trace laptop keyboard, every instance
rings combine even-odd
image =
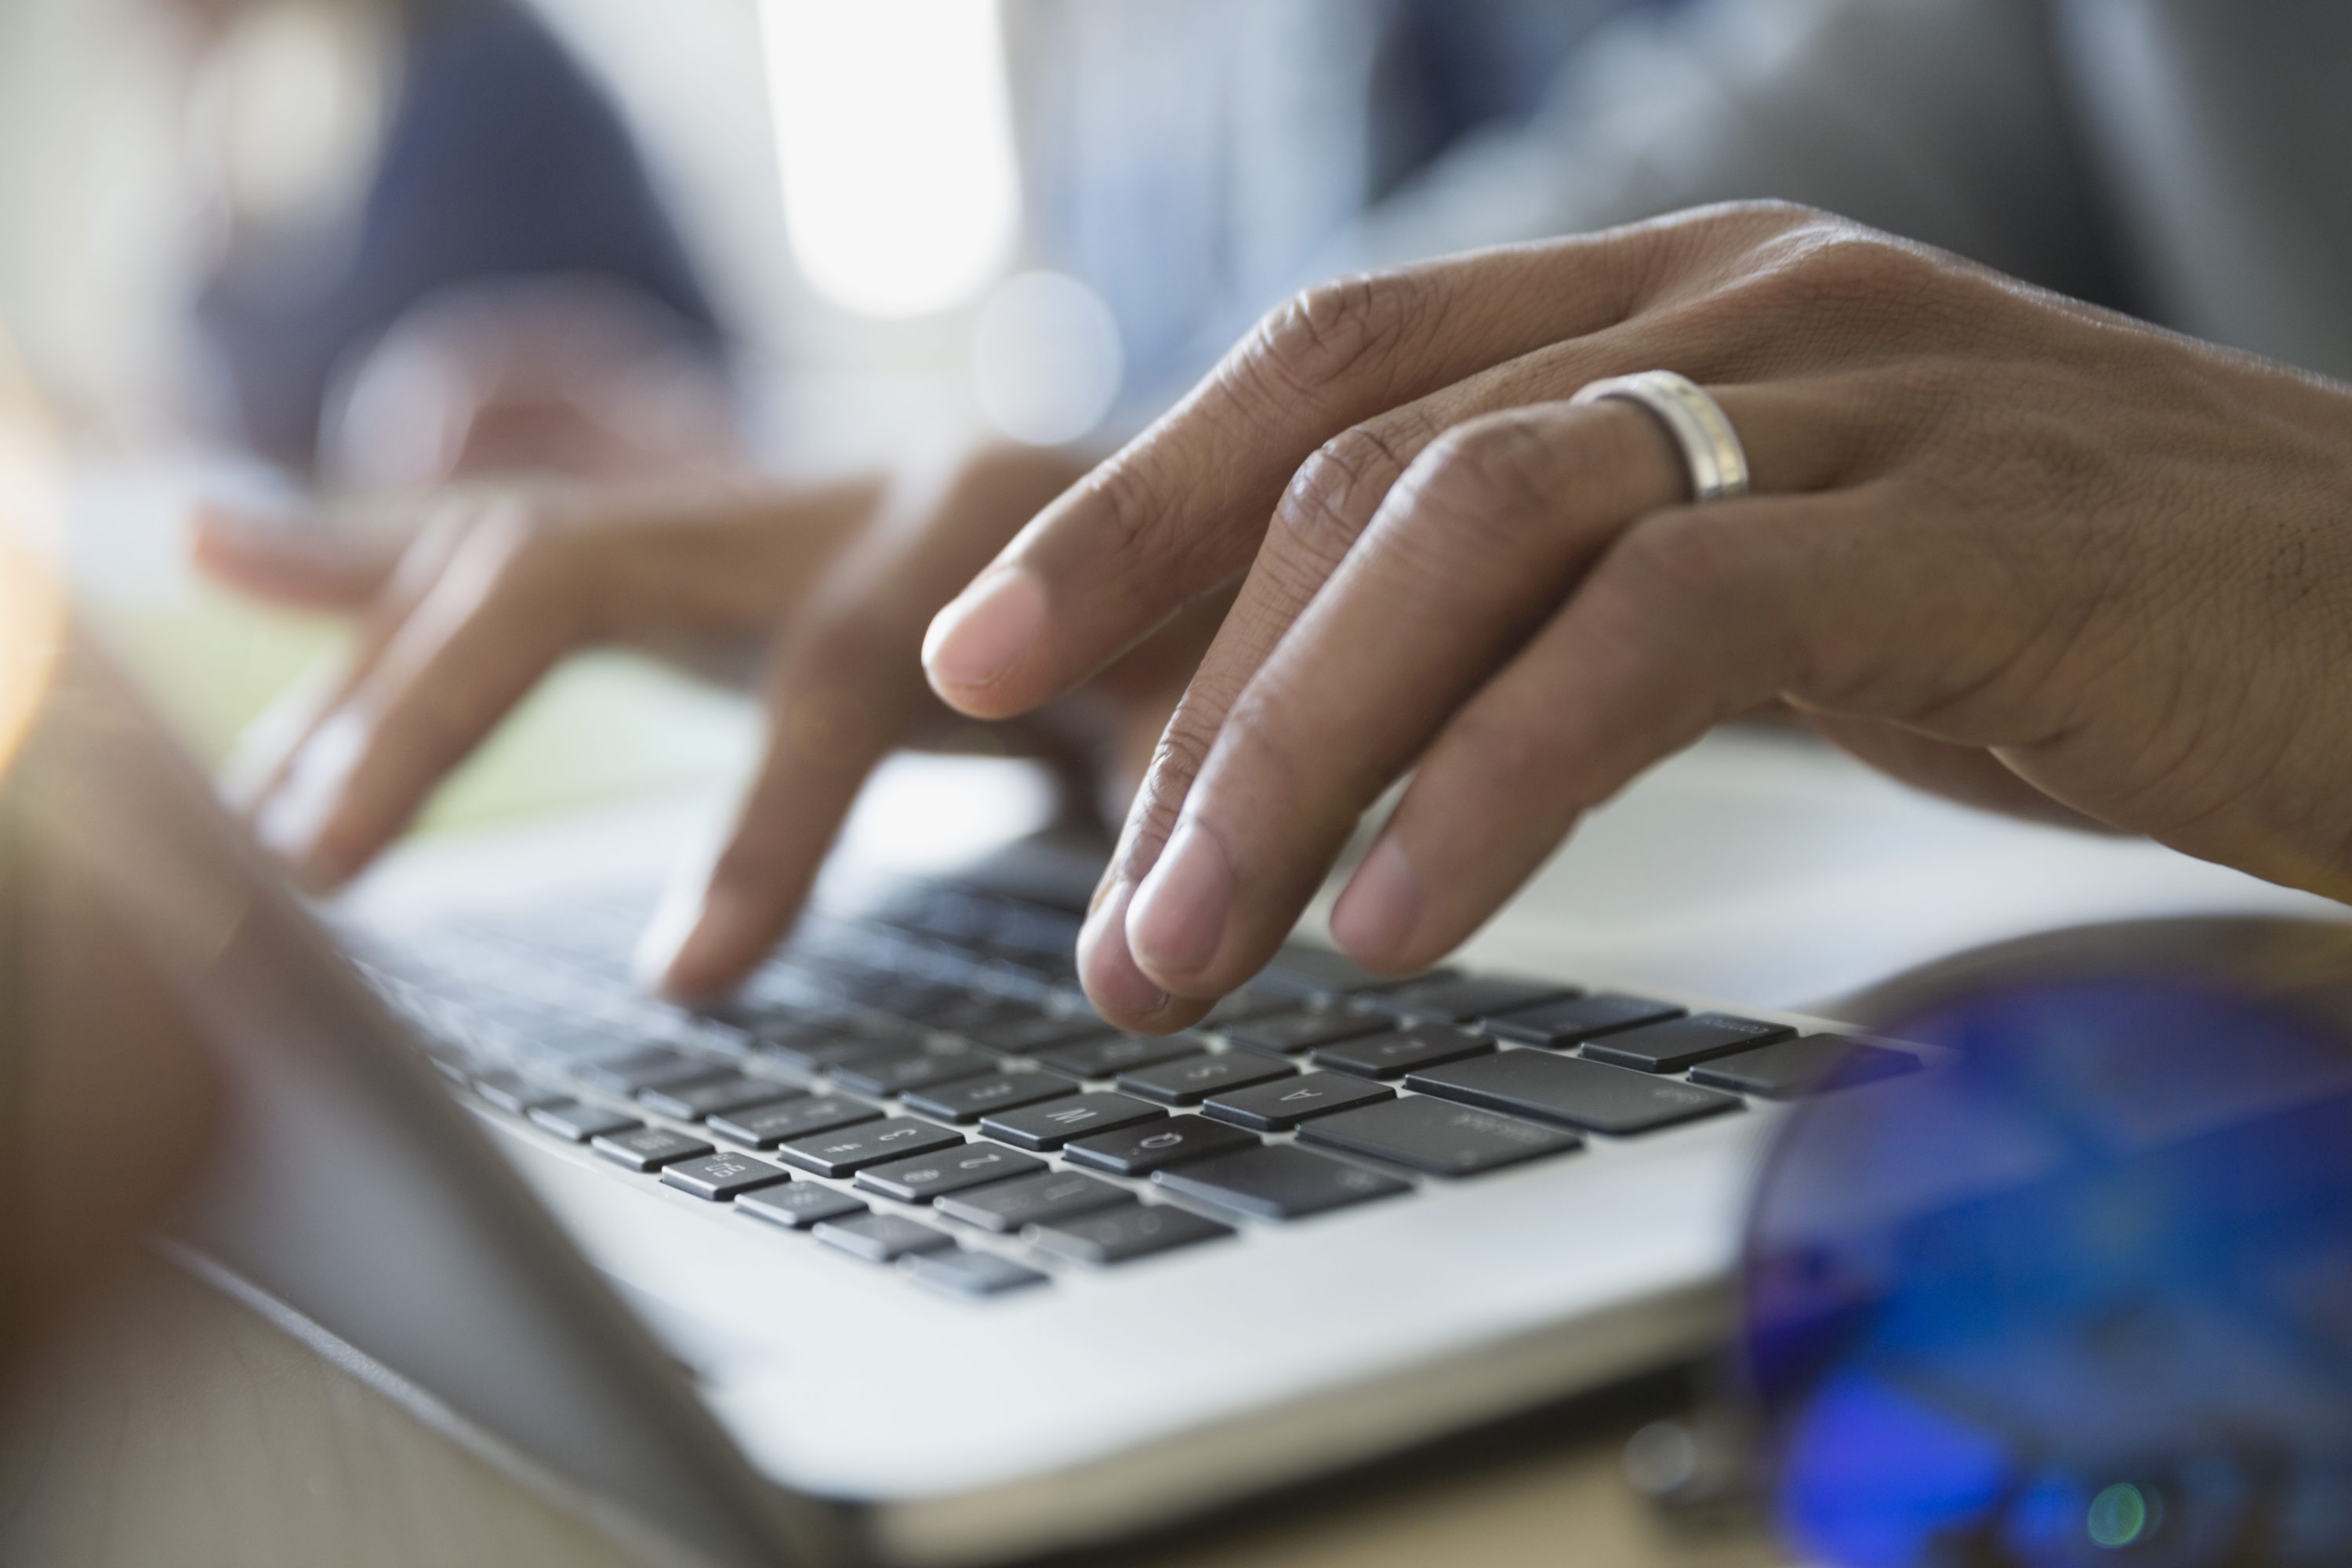
[[[1916,1069],[1911,1054],[1647,998],[1449,970],[1402,979],[1375,977],[1328,951],[1295,946],[1191,1032],[1163,1038],[1121,1035],[1091,1012],[1076,982],[1074,916],[994,894],[922,883],[857,921],[812,916],[728,1007],[700,1014],[661,1005],[633,984],[626,963],[635,908],[580,903],[514,924],[467,921],[399,939],[361,931],[350,940],[364,974],[415,1025],[434,1064],[478,1105],[696,1201],[730,1206],[750,1222],[970,1300],[1048,1286],[1060,1273],[1108,1268],[1373,1202],[1411,1202],[1415,1192],[1743,1110],[1751,1096],[1781,1099]]]

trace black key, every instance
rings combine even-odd
[[[762,1037],[758,1054],[805,1072],[827,1070],[838,1062],[852,1062],[887,1049],[907,1050],[919,1046],[919,1037],[899,1027],[849,1030],[835,1025],[799,1031],[781,1040]]]
[[[1046,1151],[1060,1148],[1071,1139],[1164,1119],[1167,1113],[1160,1107],[1114,1093],[1097,1092],[1052,1101],[1015,1110],[991,1114],[981,1122],[981,1130],[988,1135],[1027,1150]]]
[[[1188,1115],[1169,1118],[1162,1121],[1097,1135],[1069,1143],[1063,1152],[1072,1163],[1129,1176],[1146,1174],[1163,1166],[1258,1144],[1255,1136],[1229,1125]]]
[[[789,1173],[765,1162],[735,1153],[723,1152],[671,1163],[661,1171],[663,1183],[714,1202],[730,1201],[743,1193],[789,1181]]]
[[[1012,1018],[1034,1017],[1034,1009],[1026,1009],[1001,995],[985,995],[945,989],[929,994],[921,1004],[902,1005],[889,1010],[931,1029],[967,1035],[971,1029]]]
[[[818,1222],[813,1228],[818,1239],[873,1263],[890,1263],[911,1255],[955,1247],[954,1237],[934,1227],[896,1215],[869,1213],[860,1215]]]
[[[992,1050],[1010,1055],[1027,1055],[1040,1050],[1100,1037],[1108,1026],[1097,1017],[1054,1017],[1023,1007],[996,1021],[957,1030],[962,1037]]]
[[[1327,1004],[1342,995],[1390,990],[1444,976],[1453,973],[1445,969],[1404,976],[1380,976],[1364,970],[1335,951],[1295,942],[1282,948],[1265,970],[1249,983],[1252,989],[1280,994]]]
[[[1578,1134],[1518,1118],[1423,1096],[1378,1104],[1305,1123],[1298,1131],[1302,1141],[1319,1143],[1445,1176],[1468,1176],[1582,1147]]]
[[[639,1091],[637,1101],[655,1112],[684,1121],[701,1121],[707,1116],[802,1098],[801,1092],[773,1079],[734,1074],[667,1089],[650,1089]]]
[[[1032,1244],[1053,1255],[1093,1265],[1113,1264],[1234,1234],[1231,1227],[1169,1205],[1129,1205],[1040,1226],[1025,1233]]]
[[[1423,1026],[1318,1048],[1311,1058],[1317,1065],[1371,1078],[1391,1078],[1422,1068],[1494,1051],[1492,1042],[1443,1026]]]
[[[575,1100],[568,1100],[551,1105],[535,1106],[529,1114],[532,1123],[575,1142],[641,1127],[640,1120],[625,1112]]]
[[[1593,1059],[1654,1073],[1679,1072],[1706,1060],[1788,1038],[1795,1032],[1786,1026],[1712,1012],[1624,1031],[1583,1046],[1581,1054]]]
[[[1286,1131],[1308,1118],[1393,1098],[1395,1091],[1389,1087],[1342,1073],[1320,1072],[1217,1095],[1202,1107],[1209,1116],[1261,1131]]]
[[[826,1095],[801,1098],[759,1108],[712,1116],[707,1123],[710,1131],[732,1142],[760,1149],[770,1149],[789,1141],[880,1119],[880,1110],[841,1097]]]
[[[785,1143],[778,1152],[787,1162],[827,1177],[843,1177],[865,1167],[963,1143],[962,1135],[929,1122],[904,1118],[892,1118]]]
[[[1621,994],[1606,993],[1565,999],[1511,1013],[1486,1016],[1478,1023],[1481,1032],[1501,1040],[1523,1044],[1554,1047],[1572,1046],[1605,1034],[1680,1017],[1685,1010],[1668,1003]]]
[[[835,1081],[852,1089],[877,1095],[891,1095],[990,1073],[998,1064],[992,1055],[961,1046],[929,1045],[912,1047],[889,1047],[873,1056],[835,1063],[829,1070]]]
[[[1407,1080],[1408,1087],[1433,1094],[1612,1134],[1635,1133],[1743,1107],[1737,1097],[1588,1060],[1523,1048],[1413,1073]]]
[[[1387,1019],[1352,1012],[1323,1013],[1294,1011],[1225,1030],[1226,1037],[1234,1045],[1255,1051],[1287,1054],[1381,1032],[1393,1026]]]
[[[590,1086],[615,1095],[631,1096],[645,1089],[673,1087],[719,1076],[730,1069],[724,1058],[685,1052],[672,1047],[656,1047],[635,1050],[611,1059],[581,1064],[572,1069],[580,1079]]]
[[[1496,978],[1459,977],[1416,983],[1392,991],[1363,996],[1355,1003],[1358,1008],[1416,1024],[1465,1024],[1483,1017],[1511,1013],[1577,995],[1575,988],[1557,984]]]
[[[1000,1073],[976,1079],[968,1079],[944,1087],[906,1094],[907,1107],[955,1122],[969,1122],[987,1114],[1062,1098],[1076,1093],[1082,1088],[1077,1081],[1049,1073]]]
[[[953,1294],[971,1298],[989,1297],[1046,1282],[1050,1277],[1043,1272],[992,1253],[961,1248],[953,1253],[942,1251],[914,1254],[902,1260],[901,1268],[918,1281]]]
[[[857,1173],[856,1185],[907,1203],[925,1204],[942,1194],[1045,1170],[1043,1163],[1026,1154],[990,1143],[965,1143],[935,1153],[898,1160],[864,1169]]]
[[[1002,1234],[1016,1233],[1031,1224],[1043,1224],[1130,1202],[1128,1190],[1081,1173],[1050,1171],[940,1198],[935,1206],[943,1215]]]
[[[1295,1070],[1288,1063],[1246,1053],[1230,1052],[1180,1059],[1121,1074],[1117,1081],[1119,1089],[1168,1104],[1192,1105],[1220,1090],[1245,1087],[1291,1076]]]
[[[527,1079],[511,1071],[499,1070],[479,1075],[470,1080],[475,1092],[493,1106],[517,1115],[527,1115],[535,1109],[571,1101],[572,1098],[567,1090]]]
[[[663,1128],[643,1127],[634,1131],[600,1135],[592,1139],[592,1147],[602,1156],[642,1173],[651,1173],[672,1162],[711,1153],[714,1146],[703,1141]]]
[[[1297,1218],[1360,1202],[1412,1191],[1410,1183],[1294,1147],[1263,1145],[1155,1173],[1154,1183],[1211,1205],[1257,1218],[1282,1220]]]
[[[1692,1070],[1692,1081],[1780,1100],[1892,1078],[1919,1069],[1921,1063],[1915,1056],[1829,1035],[1786,1040],[1716,1060]]]
[[[1203,1029],[1221,1030],[1297,1010],[1297,1004],[1293,998],[1260,992],[1244,990],[1232,993],[1218,1001],[1195,1026]]]
[[[1198,1040],[1185,1036],[1154,1037],[1115,1034],[1099,1039],[1039,1052],[1035,1059],[1045,1067],[1079,1079],[1098,1079],[1112,1078],[1119,1072],[1196,1054],[1201,1047]]]
[[[736,1204],[737,1210],[792,1229],[809,1229],[823,1222],[866,1212],[866,1205],[835,1190],[812,1182],[792,1181],[787,1184],[766,1186],[745,1194]]]

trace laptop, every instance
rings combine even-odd
[[[361,1376],[657,1560],[703,1563],[969,1564],[1085,1550],[1695,1355],[1720,1339],[1747,1177],[1775,1120],[1836,1066],[1842,1084],[1916,1068],[1919,1055],[1800,1015],[1595,988],[1567,952],[1540,972],[1377,977],[1303,940],[1184,1036],[1125,1037],[1097,1019],[1076,985],[1071,950],[1097,852],[1050,832],[938,875],[831,868],[814,909],[734,1002],[704,1013],[665,1006],[632,983],[627,948],[656,889],[601,866],[593,842],[552,873],[436,907],[431,899],[323,919],[290,894],[106,657],[72,634],[5,787],[16,826],[122,914],[215,1044],[232,1090],[227,1150],[169,1244],[195,1268]]]

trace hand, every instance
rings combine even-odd
[[[1058,454],[1008,448],[982,452],[934,482],[861,480],[811,489],[668,485],[632,494],[534,487],[452,490],[432,500],[404,551],[354,549],[321,540],[320,529],[215,516],[200,521],[197,558],[214,574],[284,602],[352,609],[362,617],[358,653],[332,692],[292,729],[262,774],[252,808],[257,830],[314,888],[333,887],[359,871],[404,828],[436,785],[562,657],[583,645],[623,644],[682,657],[706,669],[764,652],[769,746],[701,902],[655,938],[665,988],[688,997],[721,991],[742,977],[791,924],[840,822],[871,767],[891,749],[946,728],[953,718],[928,694],[918,658],[921,628],[940,605],[1078,470]],[[1087,731],[1104,750],[1087,760],[1136,773],[1207,637],[1195,623],[1189,648],[1147,647],[1096,685],[1113,722]],[[1132,713],[1134,740],[1096,733]],[[1075,725],[1087,714],[1066,704],[1059,718]]]
[[[1464,939],[1537,868],[1584,812],[1726,716],[1782,700],[1838,742],[1895,774],[1979,804],[2098,821],[2283,883],[2352,894],[2352,714],[2341,698],[2352,655],[2352,393],[2041,292],[1948,256],[1786,205],[1707,209],[1602,235],[1493,251],[1314,290],[1271,315],[1182,405],[1034,521],[934,625],[926,650],[934,689],[968,714],[1013,715],[1067,689],[1189,600],[1247,572],[1238,599],[1170,726],[1091,914],[1081,949],[1088,991],[1107,1016],[1133,1027],[1180,1027],[1265,963],[1369,805],[1408,768],[1414,780],[1335,907],[1332,934],[1360,963],[1389,972],[1427,964]],[[1745,439],[1757,494],[1694,507],[1676,449],[1638,405],[1563,402],[1595,378],[1664,366],[1708,384]]]

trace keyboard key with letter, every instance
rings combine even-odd
[[[1575,988],[1557,984],[1494,978],[1457,977],[1416,983],[1395,990],[1361,996],[1354,1005],[1360,1009],[1411,1023],[1466,1024],[1480,1018],[1516,1012],[1575,996]]]
[[[1629,1069],[1538,1050],[1520,1049],[1435,1068],[1409,1076],[1406,1085],[1425,1093],[1619,1136],[1637,1133],[1744,1107],[1739,1098]]]
[[[1044,1163],[1031,1156],[991,1143],[963,1143],[943,1151],[865,1168],[856,1174],[856,1186],[909,1204],[928,1203],[939,1195],[1045,1170]]]
[[[712,1202],[730,1201],[743,1193],[790,1180],[787,1173],[765,1162],[735,1153],[722,1152],[668,1163],[662,1171],[663,1183]]]
[[[1301,1141],[1323,1144],[1440,1175],[1465,1177],[1580,1149],[1583,1141],[1574,1132],[1511,1116],[1423,1096],[1389,1101],[1308,1122],[1300,1129]]]
[[[813,1228],[817,1239],[873,1263],[891,1263],[909,1255],[956,1247],[954,1237],[936,1228],[899,1215],[870,1212],[860,1215],[820,1221]]]
[[[760,1149],[772,1149],[783,1142],[881,1118],[880,1110],[835,1095],[805,1097],[752,1110],[711,1116],[707,1124],[710,1131],[735,1142]]]
[[[736,1210],[788,1228],[807,1230],[823,1222],[866,1212],[866,1204],[816,1183],[794,1181],[785,1184],[767,1186],[746,1193],[736,1203]]]
[[[1202,1203],[1253,1217],[1276,1220],[1293,1219],[1372,1199],[1412,1191],[1409,1183],[1295,1147],[1258,1146],[1156,1172],[1153,1182]]]
[[[674,1087],[642,1089],[637,1096],[637,1101],[656,1113],[683,1121],[697,1121],[712,1115],[800,1098],[800,1092],[781,1082],[739,1074],[730,1075]]]
[[[1035,1058],[1043,1066],[1075,1078],[1088,1079],[1108,1079],[1123,1071],[1197,1054],[1201,1048],[1197,1040],[1184,1036],[1163,1037],[1114,1035],[1108,1037],[1040,1052]]]
[[[1072,1172],[1047,1172],[942,1197],[934,1205],[942,1215],[999,1234],[1014,1234],[1031,1225],[1046,1223],[1131,1202],[1128,1190],[1089,1175]]]
[[[643,1125],[637,1117],[603,1107],[574,1100],[566,1100],[559,1103],[534,1107],[530,1113],[530,1121],[543,1129],[575,1142],[587,1142],[594,1138],[632,1130]]]
[[[1164,1119],[1168,1113],[1160,1107],[1117,1093],[1097,1092],[1058,1100],[1018,1110],[991,1114],[981,1122],[981,1131],[989,1136],[1031,1151],[1056,1150],[1075,1138]]]
[[[593,1137],[591,1145],[599,1155],[641,1173],[651,1173],[672,1162],[709,1154],[714,1150],[709,1142],[662,1127],[642,1127],[630,1131]]]
[[[1296,1070],[1287,1063],[1248,1053],[1230,1052],[1180,1059],[1121,1074],[1117,1081],[1120,1089],[1167,1104],[1192,1105],[1224,1089],[1236,1089],[1287,1077]]]
[[[1227,1028],[1223,1033],[1232,1043],[1246,1049],[1277,1055],[1297,1053],[1322,1046],[1385,1031],[1393,1026],[1390,1020],[1368,1014],[1349,1012],[1328,1013],[1295,1012]]]
[[[1648,1072],[1666,1073],[1678,1072],[1706,1060],[1788,1038],[1795,1033],[1790,1026],[1718,1013],[1708,1013],[1647,1026],[1608,1036],[1582,1047],[1581,1054],[1591,1058]]]
[[[1395,1091],[1387,1086],[1339,1072],[1319,1072],[1218,1094],[1202,1107],[1208,1116],[1261,1131],[1288,1131],[1307,1119],[1394,1098]]]
[[[1685,1010],[1670,1003],[1621,994],[1608,993],[1570,998],[1506,1014],[1485,1016],[1478,1024],[1480,1031],[1496,1038],[1521,1044],[1552,1047],[1574,1046],[1609,1033],[1680,1017]]]
[[[1408,1030],[1381,1034],[1317,1049],[1312,1058],[1317,1065],[1370,1078],[1394,1078],[1417,1068],[1492,1052],[1493,1042],[1447,1027],[1423,1026]]]
[[[1052,1255],[1087,1264],[1109,1265],[1233,1235],[1232,1227],[1171,1205],[1129,1205],[1033,1227],[1026,1234],[1033,1245]]]
[[[1256,1137],[1237,1128],[1195,1116],[1184,1115],[1073,1142],[1066,1146],[1065,1154],[1073,1163],[1130,1176],[1142,1175],[1176,1163],[1257,1145]]]
[[[990,1113],[1077,1094],[1082,1086],[1076,1081],[1050,1072],[1000,1073],[963,1080],[938,1088],[908,1093],[904,1099],[908,1108],[953,1122],[969,1122]]]
[[[786,1162],[827,1177],[845,1177],[866,1167],[961,1144],[964,1141],[961,1134],[928,1122],[904,1118],[890,1118],[786,1143],[777,1152]]]

